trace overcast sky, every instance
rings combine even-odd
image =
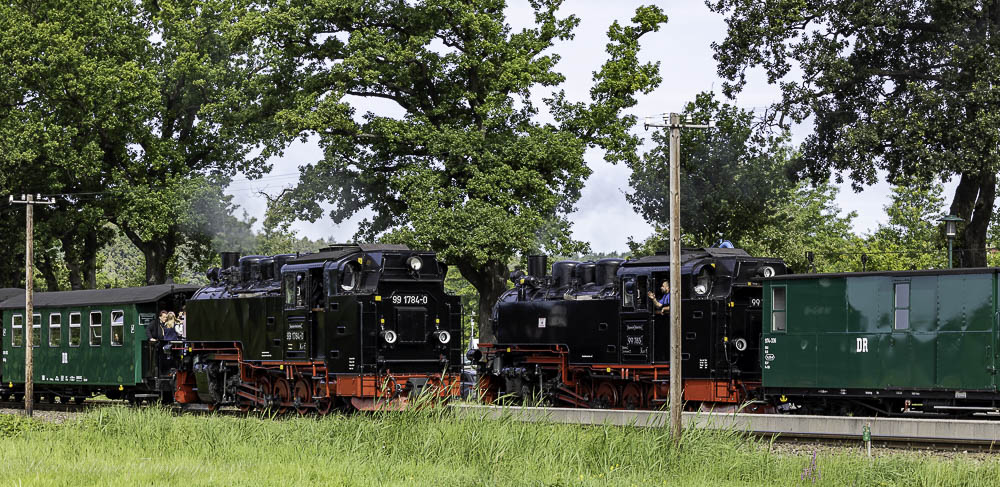
[[[667,112],[678,111],[699,92],[707,90],[721,91],[722,80],[717,76],[711,46],[712,41],[719,42],[725,37],[725,24],[722,16],[711,13],[701,0],[679,0],[668,2],[657,2],[669,16],[669,22],[658,32],[642,37],[642,59],[660,62],[663,81],[655,91],[639,98],[639,104],[630,111],[641,118]],[[589,242],[595,251],[626,251],[629,236],[639,241],[649,236],[653,230],[625,200],[630,172],[626,166],[607,164],[598,151],[589,151],[586,160],[593,170],[571,219],[574,238]],[[581,0],[571,0],[564,3],[563,12],[577,15],[581,21],[574,40],[557,44],[554,51],[563,57],[557,69],[567,77],[564,87],[572,98],[586,101],[592,82],[592,74],[605,60],[606,31],[612,20],[628,23],[637,5],[650,2]],[[314,140],[292,146],[282,158],[275,160],[271,174],[258,181],[236,180],[228,190],[236,203],[261,221],[267,201],[258,192],[274,195],[298,181],[298,166],[318,161],[323,156]],[[883,207],[888,202],[889,186],[881,183],[856,194],[847,186],[842,188],[838,200],[842,213],[858,211],[854,229],[860,233],[873,229],[885,218]],[[360,215],[336,226],[328,218],[314,223],[296,222],[292,228],[311,238],[332,238],[338,241],[349,240],[357,229],[357,222],[365,215]],[[745,90],[733,104],[758,111],[779,98],[778,88],[768,85],[761,73],[751,73]],[[526,2],[513,2],[508,9],[508,19],[515,28],[529,25],[534,19]],[[793,131],[794,142],[799,143],[811,131],[811,126],[800,126]],[[946,186],[946,198],[955,183]],[[386,108],[373,105],[371,109],[378,111]]]

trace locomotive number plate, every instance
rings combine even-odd
[[[426,294],[416,295],[397,295],[392,295],[391,302],[395,305],[425,305],[429,303],[429,298]]]

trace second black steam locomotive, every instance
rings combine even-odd
[[[656,304],[647,297],[651,290],[657,298],[661,283],[669,280],[669,255],[661,254],[632,260],[606,259],[595,262],[560,261],[553,264],[551,277],[546,275],[546,257],[531,256],[527,275],[515,276],[516,286],[501,297],[493,312],[494,339],[470,354],[480,362],[481,390],[488,401],[504,395],[526,401],[541,400],[563,405],[586,407],[656,408],[667,401],[669,386],[669,317],[655,312]],[[706,403],[739,405],[760,387],[759,339],[761,332],[762,285],[756,279],[787,273],[787,268],[781,259],[754,257],[737,248],[703,248],[682,250],[682,314],[684,398],[690,404]]]

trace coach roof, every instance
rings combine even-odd
[[[14,296],[23,295],[25,289],[21,288],[0,288],[0,303]]]
[[[172,294],[182,292],[196,292],[200,286],[177,284],[162,284],[142,287],[67,291],[33,293],[33,307],[38,308],[124,304],[132,304],[153,302]],[[0,309],[25,309],[25,300],[23,290],[18,290],[19,294],[8,298],[0,303]]]

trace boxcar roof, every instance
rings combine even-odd
[[[893,271],[852,272],[836,273],[817,273],[795,274],[787,274],[760,279],[764,281],[799,280],[830,278],[863,277],[906,277],[940,275],[956,275],[979,274],[994,273],[1000,270],[998,267],[981,267],[976,268],[937,269],[921,270]]]
[[[199,289],[199,286],[179,284],[163,284],[141,287],[67,291],[34,293],[33,298],[33,306],[38,308],[47,307],[91,306],[97,305],[130,304],[153,302],[171,294],[179,292],[193,292]],[[20,294],[6,299],[0,302],[0,309],[25,309],[25,300],[23,290],[20,290]]]

